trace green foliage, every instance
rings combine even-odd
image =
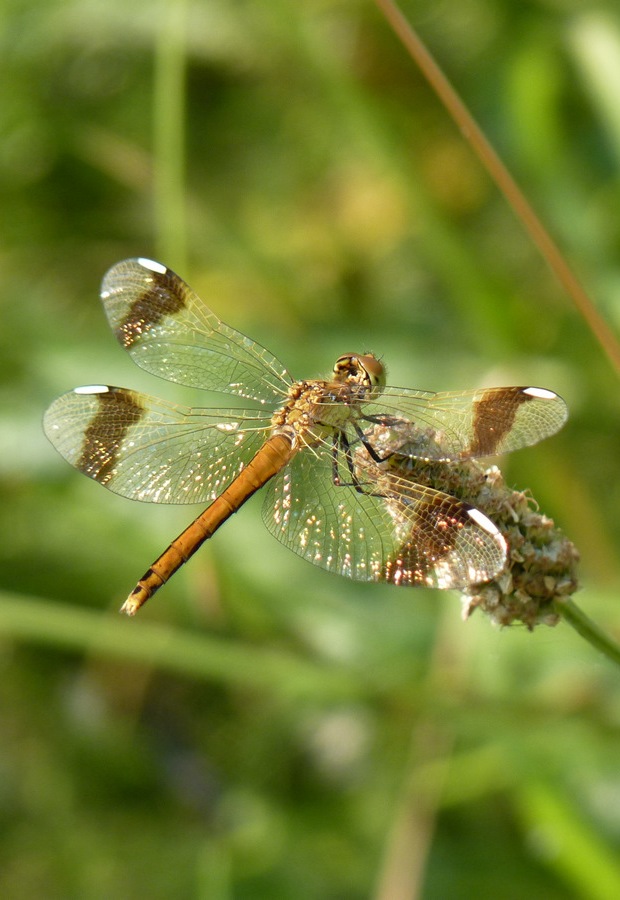
[[[337,0],[194,0],[122,4],[113,0],[11,0],[0,15],[0,392],[0,622],[1,642],[0,893],[3,897],[243,898],[427,898],[618,897],[620,829],[617,672],[570,629],[495,632],[481,617],[463,625],[453,596],[350,583],[314,569],[286,552],[264,532],[257,497],[131,622],[115,612],[145,567],[186,523],[188,511],[135,505],[100,490],[57,458],[40,432],[42,410],[57,394],[80,383],[115,382],[185,402],[191,395],[140,372],[118,349],[97,303],[98,283],[109,264],[130,255],[156,255],[181,273],[225,320],[271,348],[299,378],[327,372],[342,352],[372,349],[387,360],[392,384],[453,390],[483,384],[534,383],[560,391],[571,406],[570,424],[554,441],[507,459],[507,480],[531,491],[581,549],[585,589],[577,600],[608,632],[619,632],[617,543],[620,539],[616,378],[596,343],[372,3]],[[450,0],[402,5],[561,244],[612,327],[620,325],[619,302],[620,19],[614,3],[520,3],[515,0]]]

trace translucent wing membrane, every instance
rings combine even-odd
[[[205,410],[182,407],[139,393],[115,387],[95,386],[77,389],[58,398],[47,410],[43,423],[46,435],[62,456],[78,469],[114,492],[133,500],[180,504],[212,501],[237,476],[265,440],[271,420],[254,410]]]
[[[286,468],[267,485],[263,513],[265,523],[270,532],[287,547],[310,562],[327,570],[360,581],[385,581],[397,584],[460,589],[492,578],[504,568],[506,557],[506,544],[496,527],[482,513],[448,495],[392,475],[382,481],[362,482],[356,486],[334,484],[332,458],[328,452],[318,453],[299,453]]]
[[[566,421],[568,413],[566,405],[558,395],[548,390],[531,387],[511,387],[489,388],[465,392],[445,393],[424,392],[387,386],[375,402],[363,405],[362,417],[388,426],[392,433],[392,449],[416,457],[447,461],[496,455],[532,445],[557,432]],[[399,434],[407,434],[409,423],[431,429],[433,441],[423,442],[420,447],[398,445]]]
[[[263,347],[221,321],[180,277],[161,264],[146,259],[129,259],[112,266],[102,281],[101,296],[109,322],[118,340],[139,366],[152,373],[173,382],[208,390],[227,393],[264,403],[281,402],[292,380],[284,366]]]

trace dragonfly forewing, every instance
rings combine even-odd
[[[170,269],[153,261],[144,259],[128,259],[113,266],[102,280],[101,297],[110,324],[120,344],[142,368],[167,380],[202,389],[226,393],[264,403],[282,402],[293,379],[279,360],[256,342],[222,322],[184,281]]]

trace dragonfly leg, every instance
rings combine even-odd
[[[335,486],[349,487],[353,487],[357,492],[372,496],[384,498],[387,495],[374,491],[370,491],[366,489],[372,483],[368,482],[361,482],[356,473],[352,455],[350,442],[345,434],[342,431],[339,435],[334,437],[332,456],[333,482]],[[340,475],[338,459],[340,449],[343,452],[346,462],[351,481],[343,481]],[[363,446],[367,447],[365,441]]]
[[[358,438],[374,462],[378,463],[382,463],[388,460],[392,456],[394,455],[394,451],[390,451],[384,456],[380,456],[374,448],[364,432],[356,422],[353,422],[352,424]],[[369,417],[367,421],[373,421],[373,417]],[[403,421],[394,419],[394,423]],[[342,438],[346,439],[343,433]]]

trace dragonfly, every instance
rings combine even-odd
[[[135,501],[175,504],[210,504],[165,550],[140,579],[121,609],[131,616],[257,491],[264,488],[263,519],[269,531],[284,545],[316,566],[358,581],[461,590],[496,577],[506,565],[508,544],[494,523],[479,510],[449,494],[395,475],[382,481],[366,474],[394,452],[449,466],[462,460],[488,457],[529,446],[557,432],[568,416],[565,402],[551,390],[527,386],[484,388],[464,392],[438,393],[388,386],[384,364],[374,353],[345,353],[337,359],[332,374],[325,379],[294,380],[282,363],[265,348],[220,320],[176,273],[156,261],[136,257],[115,264],[102,279],[101,299],[110,325],[118,341],[140,367],[171,382],[236,397],[231,408],[186,407],[121,387],[102,385],[78,387],[55,400],[44,414],[44,430],[51,443],[72,466],[113,492]],[[413,443],[404,439],[413,426],[434,439]],[[375,430],[391,435],[389,450],[372,444]]]

